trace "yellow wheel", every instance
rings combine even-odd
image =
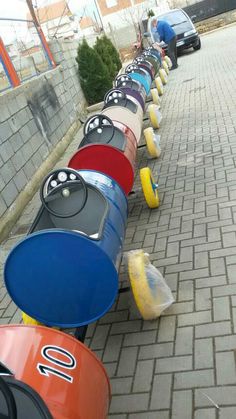
[[[162,64],[165,71],[168,76],[169,73],[169,69],[168,65],[166,61],[163,61]]]
[[[146,167],[140,170],[140,176],[142,188],[147,205],[151,208],[157,208],[159,205],[159,199],[158,195],[157,188],[158,187],[153,178],[150,168]]]
[[[154,88],[152,89],[151,90],[152,99],[154,103],[155,104],[160,106],[160,98],[158,92],[159,91],[155,88]]]
[[[153,128],[158,129],[160,126],[161,118],[162,120],[161,114],[157,105],[153,104],[152,104],[148,106],[148,111],[150,120],[153,127]]]
[[[27,325],[39,325],[44,326],[46,325],[42,323],[33,318],[26,314],[27,313],[22,312],[22,319],[24,324]],[[53,329],[60,330],[60,328],[58,327],[52,327]]]
[[[24,324],[27,325],[41,325],[43,324],[39,322],[26,314],[27,313],[22,312],[22,319]]]
[[[131,286],[135,301],[142,317],[146,320],[153,319],[154,318],[152,307],[154,303],[153,298],[148,281],[145,270],[145,266],[147,262],[146,257],[143,251],[139,250],[140,251],[130,252],[128,259],[128,270]]]
[[[153,130],[153,128],[149,127],[144,130],[144,134],[146,142],[147,149],[149,154],[152,158],[157,158],[160,156],[161,152],[161,150],[159,145],[159,141],[160,136],[156,136]]]
[[[155,82],[157,90],[159,95],[162,96],[164,92],[163,86],[160,76],[159,76],[155,78]]]
[[[168,80],[167,75],[164,69],[160,69],[159,72],[160,77],[163,84],[164,85],[166,85]]]
[[[172,66],[172,62],[170,58],[168,58],[170,57],[166,55],[164,58],[164,59],[166,62],[169,68],[169,70]]]

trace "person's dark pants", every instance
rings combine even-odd
[[[168,44],[167,53],[172,62],[172,69],[174,69],[178,67],[177,60],[177,52],[176,41],[176,37],[173,37],[169,42]]]

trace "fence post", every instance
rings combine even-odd
[[[42,43],[43,48],[47,59],[50,65],[54,68],[56,67],[56,63],[49,47],[44,34],[40,26],[36,26],[37,31],[39,36]]]
[[[0,36],[0,60],[4,68],[5,72],[12,87],[16,87],[20,85],[21,83],[16,71],[14,67],[7,51],[3,42],[2,38]]]

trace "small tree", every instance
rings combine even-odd
[[[95,51],[97,52],[100,57],[102,61],[107,67],[109,74],[111,83],[113,81],[116,74],[116,65],[113,61],[113,58],[110,53],[106,43],[105,36],[100,37],[102,38],[97,37],[96,42],[94,46]]]
[[[112,71],[111,75],[113,81],[115,77],[118,73],[122,66],[121,60],[120,59],[119,54],[117,50],[110,39],[105,35],[103,35],[100,39],[100,40],[104,46],[105,51],[106,49],[106,54],[110,57],[112,64],[112,66],[111,66],[113,73]]]
[[[155,16],[155,15],[152,9],[149,9],[147,13],[148,18],[152,18],[151,17]]]
[[[78,50],[78,54],[76,60],[78,64],[78,69],[81,86],[88,104],[93,104],[103,100],[105,94],[108,90],[112,88],[112,84],[110,79],[108,70],[106,66],[95,50],[89,46],[85,39],[83,39],[83,42],[79,45]]]

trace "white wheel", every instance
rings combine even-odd
[[[155,78],[155,82],[157,90],[159,95],[162,96],[164,92],[163,86],[160,76],[159,76]]]
[[[152,125],[154,129],[155,127],[157,130],[160,126],[160,123],[162,118],[161,116],[161,112],[159,111],[159,107],[157,105],[153,104],[152,104],[148,106],[149,117]]]
[[[166,55],[164,58],[164,59],[166,62],[169,68],[169,70],[172,66],[172,62],[170,58],[168,58],[170,57]]]
[[[162,64],[165,71],[168,76],[169,73],[169,69],[168,65],[166,61],[163,61]]]
[[[160,106],[160,99],[157,88],[153,88],[152,90],[151,88],[151,92],[153,103]]]
[[[166,73],[164,69],[160,69],[159,72],[160,77],[163,84],[163,85],[167,84],[168,78]]]
[[[161,153],[160,142],[160,136],[155,134],[153,128],[151,127],[144,129],[144,134],[146,142],[147,149],[150,156],[150,157],[154,158],[158,158],[159,157]]]

